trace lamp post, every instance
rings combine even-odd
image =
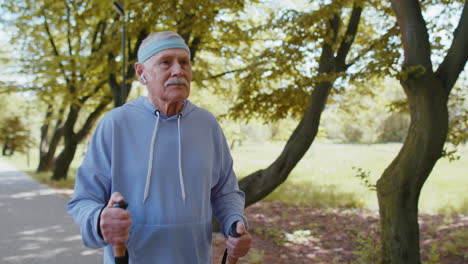
[[[122,61],[122,80],[121,97],[117,105],[123,105],[125,101],[126,91],[126,64],[125,47],[126,33],[125,27],[126,19],[125,14],[125,10],[122,4],[118,1],[114,2],[113,1],[113,6],[120,15],[121,16],[122,28],[121,39]]]

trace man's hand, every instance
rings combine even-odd
[[[129,232],[132,222],[130,216],[130,212],[119,208],[113,208],[113,204],[125,201],[124,198],[120,193],[116,192],[112,194],[112,195],[108,203],[101,213],[100,224],[100,228],[104,239],[107,243],[114,244],[123,244],[127,241],[129,236]]]
[[[246,255],[248,252],[251,246],[252,242],[252,237],[246,230],[244,224],[240,221],[238,221],[236,229],[237,233],[241,234],[241,236],[237,238],[230,236],[226,242],[228,254],[231,258],[237,259]]]

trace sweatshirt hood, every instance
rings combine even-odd
[[[130,107],[135,107],[144,112],[148,114],[155,115],[155,111],[159,109],[154,106],[149,100],[150,99],[146,96],[141,96],[138,98],[126,104]],[[167,116],[161,112],[160,113],[160,118],[167,120],[176,119],[179,114],[181,114],[183,118],[184,117],[197,108],[197,107],[188,100],[187,99],[183,101],[183,107],[180,113],[177,114],[172,116]]]
[[[155,148],[157,144],[156,140],[157,134],[159,127],[161,118],[170,121],[177,121],[178,153],[178,163],[179,181],[181,192],[181,197],[184,204],[186,199],[185,188],[182,167],[182,157],[181,134],[181,120],[185,117],[197,107],[189,101],[185,99],[183,103],[184,105],[180,113],[169,117],[161,112],[153,105],[149,101],[148,97],[141,96],[136,100],[133,101],[128,104],[129,107],[135,107],[147,114],[155,115],[156,117],[155,124],[153,129],[150,147],[148,162],[148,166],[146,178],[146,182],[143,197],[143,203],[145,203],[151,191],[150,186],[152,174],[153,163],[155,158],[157,159],[157,157],[154,157]]]

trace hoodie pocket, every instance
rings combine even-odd
[[[172,225],[150,225],[134,224],[127,246],[130,259],[130,264],[153,263],[165,263],[182,264],[187,263],[202,264],[211,263],[211,243],[212,238],[211,221],[206,221],[201,223],[192,223]]]

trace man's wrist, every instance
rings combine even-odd
[[[230,229],[233,223],[238,222],[242,222],[246,228],[247,230],[248,226],[247,223],[245,219],[242,215],[237,214],[233,214],[224,222],[223,231],[224,234],[226,238],[228,238]]]
[[[97,222],[97,231],[98,235],[102,238],[100,239],[104,239],[102,233],[100,225],[101,217],[101,215],[103,211],[106,207],[107,206],[103,206],[101,210],[100,211]]]

